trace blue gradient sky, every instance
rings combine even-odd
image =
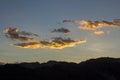
[[[120,41],[120,28],[106,28],[102,30],[106,30],[111,32],[110,33],[97,36],[92,34],[91,31],[82,30],[78,29],[75,25],[69,24],[63,24],[62,21],[66,19],[75,20],[82,20],[86,19],[95,21],[96,20],[105,20],[110,21],[113,19],[120,19],[120,0],[0,0],[0,61],[3,62],[35,62],[33,61],[45,62],[49,60],[65,61],[74,62],[78,62],[91,58],[104,57],[120,57]],[[59,28],[63,27],[67,28],[71,30],[71,32],[69,35],[65,35],[77,39],[87,39],[87,43],[83,44],[80,44],[73,47],[61,49],[61,50],[43,48],[33,49],[23,49],[12,46],[10,44],[14,43],[14,42],[6,38],[2,32],[2,31],[5,27],[9,27],[10,26],[17,27],[21,30],[23,30],[39,34],[40,35],[39,39],[44,39],[56,36],[58,34],[50,34],[50,30],[54,29],[55,28]],[[61,34],[60,34],[59,36],[66,36]]]

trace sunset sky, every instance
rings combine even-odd
[[[33,62],[37,61],[42,63],[51,60],[61,61],[74,62],[80,62],[91,58],[104,57],[120,57],[120,4],[120,0],[0,0],[0,62],[10,63],[17,62]],[[30,47],[21,47],[21,43],[27,43],[28,46],[31,42],[38,46],[34,49]],[[14,35],[7,31],[8,27],[15,28],[16,28],[16,31]],[[70,32],[69,33],[65,33],[60,30],[62,29],[66,29]],[[23,31],[29,33],[29,36],[24,35]],[[23,36],[28,39],[29,40],[23,40]],[[10,38],[5,37],[6,33],[9,37]],[[118,20],[118,23],[117,23],[113,20]],[[64,45],[60,44],[64,42]],[[60,42],[58,42],[58,37],[59,39]],[[16,35],[20,35],[18,36],[16,38]],[[22,37],[22,41],[21,40]]]

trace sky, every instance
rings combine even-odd
[[[41,63],[46,62],[50,60],[62,61],[73,62],[77,62],[77,63],[91,58],[106,57],[112,57],[119,58],[120,56],[120,48],[119,50],[120,45],[119,40],[120,42],[120,9],[119,11],[120,5],[119,6],[120,0],[0,0],[0,62],[10,63],[19,62],[36,62],[36,61]],[[68,30],[67,34],[64,30]],[[38,46],[33,48],[33,46],[37,46],[36,45]],[[117,20],[118,22],[115,21]]]

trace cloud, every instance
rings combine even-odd
[[[63,23],[67,22],[70,23],[74,23],[76,21],[74,20],[63,20]]]
[[[11,44],[13,45],[20,48],[29,48],[33,49],[38,48],[43,48],[58,49],[62,49],[68,47],[72,47],[78,44],[86,43],[88,41],[84,40],[78,40],[69,38],[55,37],[51,39],[47,40],[39,40],[34,37],[38,37],[40,35],[29,32],[23,31],[19,31],[19,29],[17,28],[7,27],[9,28],[6,28],[2,31],[4,32],[6,37],[12,40],[21,41],[21,43],[17,42],[19,43]],[[99,31],[97,29],[104,27],[116,27],[120,26],[120,19],[114,19],[112,20],[114,21],[110,22],[103,20],[98,21],[82,20],[63,20],[63,23],[73,23],[77,25],[80,29],[91,30],[96,30],[98,31],[94,31],[94,34],[99,35],[104,34],[104,31],[100,30]],[[70,30],[65,28],[57,28],[59,29],[55,29],[50,32],[52,33],[70,33]]]
[[[55,29],[52,31],[50,32],[53,33],[57,32],[62,33],[69,33],[71,31],[69,29],[63,28],[58,28],[60,29]]]
[[[6,37],[12,39],[10,40],[15,40],[29,42],[35,42],[39,40],[35,40],[37,39],[26,37],[29,36],[33,36],[33,35],[37,36],[39,35],[35,34],[23,31],[21,32],[17,29],[19,28],[15,28],[9,27],[3,30],[4,34],[5,32]]]
[[[31,49],[39,48],[40,47],[40,43],[36,42],[30,42],[28,43],[22,43],[12,44],[15,46],[21,48],[33,48]]]
[[[120,25],[120,19],[113,19],[113,23]]]
[[[79,22],[80,26],[78,27],[81,29],[94,30],[95,30],[101,27],[102,26],[97,26],[99,25],[88,20],[83,20]]]
[[[51,40],[47,41],[34,42],[24,43],[13,44],[14,46],[22,48],[33,48],[31,49],[40,48],[44,48],[57,49],[62,49],[68,47],[72,47],[76,45],[77,44],[86,43],[86,40],[73,40],[69,38],[65,39],[64,39],[60,37],[57,37]]]
[[[104,34],[104,31],[95,31],[94,34],[99,35]]]
[[[57,37],[52,40],[52,44],[51,48],[61,49],[67,47],[72,47],[76,45],[77,44],[86,43],[86,40],[73,40],[69,38],[65,38]]]
[[[9,27],[3,30],[3,32],[7,35],[11,37],[18,37],[18,33],[19,33],[17,28],[13,28]]]
[[[114,19],[114,22],[109,22],[104,20],[98,21],[82,20],[73,20],[75,21],[71,20],[73,21],[69,20],[63,20],[63,22],[67,22],[74,23],[78,25],[80,29],[90,30],[94,30],[104,27],[115,27],[120,26],[119,24],[118,26],[117,22],[116,24]]]
[[[13,40],[15,40],[27,42],[38,42],[38,40],[33,38],[26,37],[20,36],[16,37],[9,37]]]
[[[34,49],[39,48],[43,48],[58,49],[62,49],[68,47],[72,47],[76,45],[77,44],[86,43],[86,40],[76,40],[69,38],[56,37],[48,40],[38,40],[34,38],[30,38],[29,36],[39,36],[36,34],[32,33],[23,31],[19,31],[18,28],[12,28],[10,27],[3,30],[3,31],[6,35],[6,37],[11,39],[12,40],[22,41],[22,43],[16,43],[11,45],[13,45],[20,48],[29,48]],[[61,29],[54,29],[53,32],[59,32],[66,33],[70,32],[69,30],[64,28],[59,28]]]
[[[94,22],[87,20],[82,20],[80,23],[80,24],[79,28],[83,29],[94,30],[104,27],[116,27],[120,25],[114,24],[114,23],[102,20],[103,21],[92,21]]]

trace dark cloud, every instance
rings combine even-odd
[[[50,32],[53,33],[57,32],[62,33],[69,33],[71,31],[69,29],[63,28],[58,28],[60,29],[55,29],[52,31]]]
[[[12,38],[20,36],[19,35],[19,33],[17,28],[13,28],[9,27],[3,30],[3,31],[7,36]]]
[[[31,42],[35,42],[39,40],[35,40],[37,39],[27,37],[27,36],[36,35],[38,34],[29,33],[24,31],[21,32],[17,29],[19,28],[15,28],[9,27],[3,30],[4,34],[5,32],[6,37],[11,39],[14,40],[22,41]]]
[[[40,35],[36,34],[30,32],[22,31],[18,33],[22,36],[38,36]]]
[[[63,20],[63,23],[67,22],[70,23],[74,23],[76,21],[74,20]]]

